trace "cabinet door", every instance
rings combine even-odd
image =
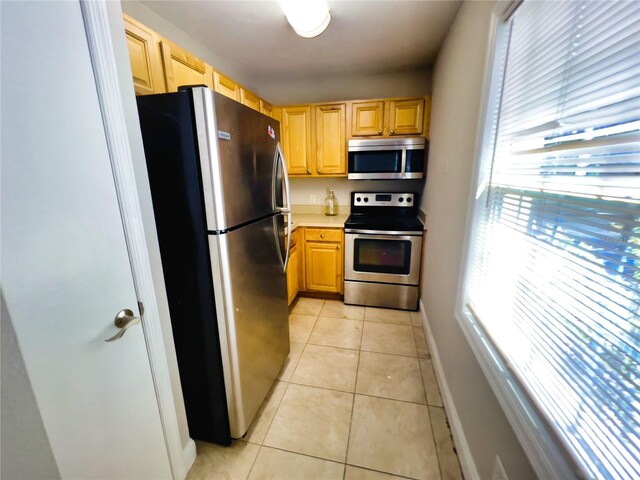
[[[403,100],[393,100],[389,101],[389,135],[395,135],[422,134],[423,129],[424,111],[424,99]]]
[[[340,247],[340,243],[328,242],[305,242],[306,289],[310,291],[316,291],[340,293],[342,289],[342,252]]]
[[[162,63],[158,45],[158,39],[155,33],[144,26],[127,15],[123,15],[124,19],[125,32],[133,79],[134,87],[136,95],[144,95],[165,92]]]
[[[250,91],[242,87],[240,89],[240,97],[241,103],[257,111],[260,111],[260,99],[257,95]]]
[[[274,109],[273,105],[263,99],[260,99],[260,112],[274,118]]]
[[[429,138],[430,132],[430,125],[431,103],[431,96],[427,96],[425,99],[425,110],[423,130],[423,135],[427,138]]]
[[[282,124],[282,109],[281,107],[273,106],[272,117],[277,120]]]
[[[177,91],[178,87],[185,85],[206,85],[211,87],[211,80],[209,75],[207,75],[207,67],[205,63],[187,51],[167,40],[163,39],[160,43],[164,68],[164,75],[168,93]]]
[[[214,90],[224,95],[237,101],[241,101],[240,92],[240,88],[238,84],[231,79],[216,71],[214,71],[213,76]]]
[[[297,107],[286,107],[282,109],[282,120],[283,126],[282,135],[283,151],[288,167],[288,171],[290,175],[311,175],[311,106],[299,106]]]
[[[288,303],[289,305],[294,300],[299,291],[299,256],[298,245],[292,247],[290,253],[289,262],[287,268],[287,281]]]
[[[351,136],[379,136],[383,135],[383,125],[384,101],[372,101],[370,102],[353,102],[351,105]]]
[[[331,104],[327,105],[320,105],[315,107],[316,117],[316,172],[320,175],[335,175],[346,174],[346,108],[345,104]]]

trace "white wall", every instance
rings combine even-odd
[[[500,457],[509,479],[523,480],[535,478],[535,474],[485,378],[454,316],[468,203],[470,195],[475,143],[490,25],[490,15],[495,2],[465,2],[449,32],[434,68],[430,155],[425,193],[422,202],[422,208],[428,216],[428,233],[423,268],[422,298],[450,392],[480,478],[491,479],[496,454]]]
[[[0,292],[1,311],[0,309],[1,369],[0,402],[1,407],[0,454],[0,477],[4,479],[58,479],[60,476],[43,422],[18,343],[11,318],[3,297]]]
[[[279,79],[261,79],[255,90],[271,102],[278,105],[289,105],[303,103],[327,102],[341,100],[411,96],[422,96],[431,93],[431,70],[423,70],[396,72],[371,75],[359,75],[301,76],[297,78],[290,78],[285,82]]]

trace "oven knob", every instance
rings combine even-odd
[[[358,196],[356,199],[357,202],[360,202],[361,200],[360,196],[359,198]]]
[[[399,200],[400,203],[404,202],[404,198],[402,197],[400,197]]]
[[[365,197],[364,200],[365,203],[369,201],[369,198],[367,197]]]

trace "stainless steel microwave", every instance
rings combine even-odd
[[[421,137],[405,138],[372,139],[360,140],[348,140],[348,179],[419,179],[424,178],[426,155],[426,139]]]

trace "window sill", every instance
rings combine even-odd
[[[578,469],[568,455],[532,405],[527,394],[519,385],[518,381],[475,319],[471,313],[460,307],[455,312],[456,318],[496,397],[535,471],[539,478],[552,479],[577,479],[582,477],[577,473]]]

